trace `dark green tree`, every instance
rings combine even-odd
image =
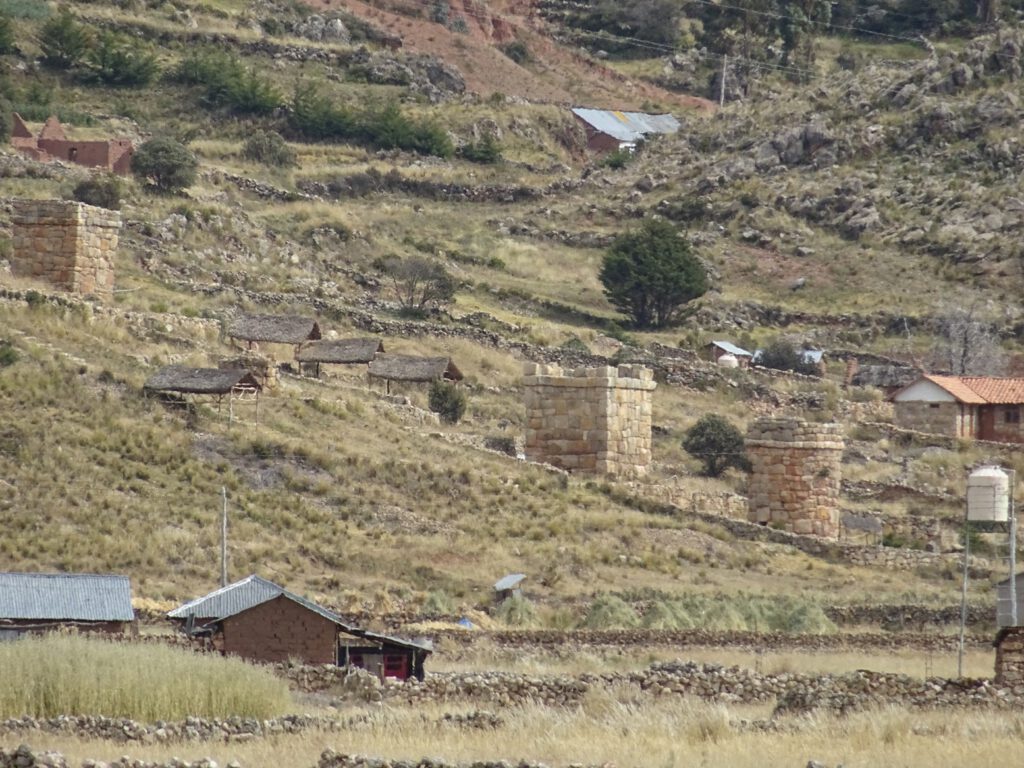
[[[163,193],[177,192],[194,183],[198,167],[198,160],[183,144],[166,137],[158,137],[145,142],[135,151],[131,161],[131,169],[140,180]]]
[[[431,383],[428,398],[428,403],[431,411],[437,413],[445,423],[454,424],[459,422],[464,415],[467,405],[466,394],[453,383],[441,380],[436,380]]]
[[[740,431],[725,418],[716,414],[705,414],[686,432],[681,446],[690,454],[703,462],[703,475],[710,477],[718,477],[729,467],[747,470],[750,466],[744,452],[744,438]]]
[[[807,360],[802,352],[792,343],[784,339],[775,339],[761,352],[757,359],[756,363],[761,366],[777,370],[790,371],[807,375],[819,375],[820,371],[815,363]]]
[[[16,43],[14,25],[12,19],[4,13],[0,13],[0,54],[6,54],[14,52]]]
[[[94,45],[94,36],[92,28],[78,22],[65,5],[59,12],[45,23],[39,32],[39,43],[42,49],[44,61],[52,66],[67,70],[80,64]]]
[[[430,306],[443,304],[451,301],[455,294],[456,281],[441,264],[420,256],[403,257],[392,256],[382,260],[378,266],[391,282],[395,295],[405,313],[413,315],[423,314]]]
[[[139,42],[111,32],[102,32],[94,45],[85,55],[84,63],[88,77],[106,84],[116,86],[141,86],[151,84],[159,72],[159,67],[155,54],[147,49]]]
[[[297,162],[297,156],[295,150],[290,147],[279,134],[273,131],[258,130],[247,138],[242,147],[242,155],[247,159],[261,163],[268,166],[285,167],[295,166]]]
[[[682,307],[707,292],[708,282],[705,268],[692,252],[689,244],[671,224],[657,219],[647,219],[640,228],[617,237],[606,254],[599,275],[605,294],[614,306],[633,319],[634,324],[639,328],[664,327],[676,320]]]
[[[124,194],[124,185],[121,179],[113,173],[103,173],[94,175],[78,183],[73,190],[71,194],[72,199],[88,204],[114,210],[121,210],[121,199]]]

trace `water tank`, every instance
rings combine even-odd
[[[724,368],[739,368],[739,363],[737,357],[729,353],[725,353],[717,358],[717,365]]]
[[[967,516],[969,521],[988,522],[1004,522],[1008,521],[1010,491],[1008,474],[999,467],[987,466],[976,469],[969,475],[967,483]]]

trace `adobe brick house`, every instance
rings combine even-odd
[[[393,677],[402,680],[412,677],[423,679],[425,658],[433,651],[429,645],[370,632],[346,623],[338,615],[256,575],[251,576],[189,602],[168,613],[169,619],[190,636],[209,637],[214,648],[223,653],[254,661],[276,663],[297,659],[309,664],[350,665],[368,670],[382,678]]]
[[[654,114],[585,108],[572,108],[572,113],[585,130],[588,149],[598,153],[602,153],[620,150],[633,150],[638,143],[656,135],[675,134],[680,128],[680,122],[670,114]]]
[[[0,573],[0,640],[13,639],[28,633],[38,633],[71,628],[84,632],[110,634],[122,634],[132,630],[135,617],[132,609],[130,583],[127,576],[100,574],[32,573]]]
[[[22,153],[34,159],[46,162],[57,160],[71,162],[88,167],[102,168],[117,174],[126,175],[130,173],[130,163],[134,148],[130,139],[86,140],[72,140],[67,137],[63,127],[56,116],[49,117],[38,135],[34,136],[21,116],[14,112],[11,144]]]
[[[925,374],[893,394],[890,398],[895,406],[895,421],[898,426],[918,431],[955,437],[1013,443],[1024,443],[1024,432],[1021,415],[1024,404],[1024,378],[975,377],[967,376],[944,376]]]

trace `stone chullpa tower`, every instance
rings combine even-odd
[[[841,464],[844,442],[841,426],[833,423],[811,423],[795,418],[760,418],[749,429],[745,440],[746,450],[752,466],[748,489],[748,519],[753,522],[775,526],[797,534],[809,534],[830,538],[838,538],[840,524],[839,499],[841,476]]]
[[[13,227],[11,269],[15,276],[39,278],[67,291],[109,300],[112,296],[114,281],[114,258],[117,250],[121,220],[119,212],[71,201],[55,200],[16,200],[13,204]]]
[[[652,371],[639,365],[569,369],[564,371],[560,366],[528,363],[524,366],[524,393],[527,421],[525,450],[528,460],[546,463],[573,472],[622,476],[635,476],[645,474],[651,462],[652,391],[656,388]]]

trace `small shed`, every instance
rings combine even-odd
[[[433,651],[429,644],[374,633],[347,623],[335,613],[256,575],[251,576],[186,603],[168,613],[168,618],[189,635],[211,637],[213,647],[224,653],[255,661],[275,663],[298,659],[310,664],[332,664],[364,668],[380,676],[401,679],[412,677],[423,678],[425,658]]]
[[[250,350],[260,342],[282,344],[298,347],[307,342],[321,339],[321,330],[316,319],[293,315],[277,315],[245,314],[237,317],[227,326],[227,336],[233,340],[244,341]]]
[[[377,355],[385,352],[383,343],[380,339],[366,338],[352,338],[348,339],[320,340],[310,342],[300,347],[296,354],[296,358],[303,370],[312,370],[315,376],[320,377],[321,366],[325,364],[340,365],[358,365],[369,364]]]
[[[369,364],[368,373],[371,378],[385,379],[388,393],[392,381],[403,382],[424,383],[439,380],[458,382],[465,378],[449,357],[423,357],[393,354],[382,354],[374,358]]]
[[[135,618],[131,602],[131,589],[128,577],[122,575],[55,573],[0,573],[0,640],[13,639],[25,633],[43,632],[72,627],[82,631],[121,635],[130,629]]]
[[[259,416],[258,403],[262,386],[250,372],[241,369],[195,368],[179,366],[166,366],[155,373],[145,383],[143,389],[146,394],[168,394],[185,396],[197,400],[208,400],[216,403],[219,412],[223,400],[227,398],[230,418],[233,418],[233,403],[239,400],[256,403],[256,420]]]
[[[586,133],[588,148],[599,153],[623,149],[633,150],[637,143],[653,135],[676,133],[680,128],[680,122],[671,114],[654,114],[578,107],[571,110],[576,119],[581,123]]]
[[[995,588],[996,594],[996,626],[1000,628],[1013,626],[1012,615],[1012,604],[1010,592],[1010,578],[998,582]],[[1017,625],[1024,625],[1024,573],[1016,574],[1017,620]]]
[[[525,574],[518,573],[506,575],[494,584],[495,602],[498,604],[502,603],[509,599],[513,598],[522,597],[522,591],[521,584],[526,578]]]
[[[735,357],[740,367],[744,368],[748,366],[752,357],[752,353],[731,343],[732,342],[718,340],[710,342],[707,346],[709,359],[713,362],[717,362],[720,357],[727,354],[731,355]]]

